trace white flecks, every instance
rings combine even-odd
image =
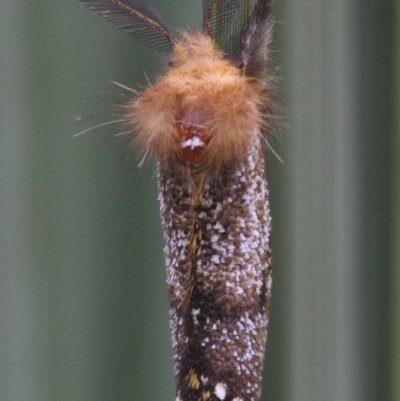
[[[199,324],[198,318],[197,317],[200,313],[200,308],[198,309],[192,309],[191,314],[192,312],[193,320],[194,324]]]
[[[217,242],[219,238],[219,235],[213,235],[211,238],[211,242]]]
[[[218,229],[217,230],[221,228],[222,226],[220,222],[219,221],[214,225],[214,229]]]
[[[244,291],[242,287],[238,286],[236,288],[236,293],[239,295],[244,293]]]
[[[215,390],[214,392],[217,397],[221,400],[224,400],[226,396],[226,389],[227,387],[225,383],[217,383],[216,387],[215,385]]]
[[[201,382],[205,385],[208,383],[208,378],[202,375],[200,377]]]
[[[204,147],[205,145],[205,144],[199,137],[195,136],[191,138],[190,138],[185,141],[181,142],[181,147],[184,148],[190,147],[191,150],[198,147]]]
[[[269,295],[271,284],[267,258],[270,223],[267,186],[263,173],[263,161],[259,162],[260,148],[258,144],[249,150],[247,160],[231,173],[231,180],[225,190],[221,179],[217,176],[215,180],[205,185],[200,209],[197,215],[201,236],[195,251],[194,265],[199,279],[204,285],[204,291],[221,290],[224,294],[215,301],[221,303],[226,302],[245,302],[253,294],[259,295],[263,287],[265,272],[267,277],[266,286]],[[204,316],[200,326],[199,317],[206,312],[202,309],[189,308],[191,320],[203,334],[199,337],[199,344],[216,360],[224,351],[234,364],[233,373],[243,378],[246,385],[243,394],[231,394],[232,389],[229,384],[219,383],[211,387],[212,397],[219,401],[253,401],[258,394],[260,375],[263,357],[263,341],[258,341],[269,324],[264,312],[257,313],[243,311],[242,316],[234,322],[229,323]],[[187,227],[191,218],[169,198],[171,191],[177,191],[188,206],[190,205],[190,187],[183,182],[175,182],[175,178],[163,175],[159,173],[160,209],[166,234],[165,259],[167,270],[167,281],[173,296],[170,319],[175,354],[174,361],[175,376],[181,374],[183,361],[179,349],[186,349],[189,339],[185,333],[182,318],[186,287],[187,259],[191,240]],[[202,138],[201,133],[194,134],[189,142],[181,143],[187,150],[202,149],[194,137]],[[215,188],[225,191],[225,197],[214,199]],[[240,212],[232,214],[227,213],[227,209],[235,209],[240,204]],[[208,378],[202,376],[198,378],[204,385]],[[178,391],[176,401],[183,401]],[[192,305],[198,308],[198,304]]]
[[[267,279],[267,287],[268,291],[271,291],[272,283],[272,278],[270,275]]]
[[[211,207],[211,206],[213,202],[211,198],[206,199],[203,203],[203,205],[207,207]]]
[[[219,255],[213,255],[211,258],[211,262],[218,264],[220,261]]]
[[[193,316],[197,316],[200,312],[200,308],[198,309],[192,309],[192,314]]]

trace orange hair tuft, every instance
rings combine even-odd
[[[261,135],[264,122],[262,116],[267,100],[264,89],[259,83],[243,75],[243,71],[224,58],[221,52],[216,50],[210,37],[197,33],[190,34],[185,33],[180,41],[174,45],[174,54],[169,71],[154,84],[148,87],[127,105],[127,112],[132,124],[132,128],[137,134],[131,145],[135,147],[139,146],[154,153],[159,160],[171,162],[204,170],[208,169],[216,170],[225,164],[229,164],[244,157],[254,134]]]

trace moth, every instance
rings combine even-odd
[[[121,106],[125,123],[124,134],[133,150],[157,158],[158,191],[165,246],[164,251],[169,295],[176,389],[176,401],[257,401],[260,397],[263,362],[266,344],[271,292],[271,252],[269,246],[271,223],[264,159],[269,137],[274,131],[275,104],[274,100],[275,80],[272,68],[270,47],[274,24],[270,0],[203,0],[203,31],[184,32],[178,40],[174,37],[153,5],[145,0],[82,0],[85,5],[105,19],[119,26],[145,45],[159,51],[172,51],[166,72],[141,92],[133,91],[132,99]]]

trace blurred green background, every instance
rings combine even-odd
[[[108,81],[115,80],[135,89],[146,84],[146,74],[152,81],[162,69],[164,56],[149,51],[75,1],[1,1],[0,18],[0,401],[162,401],[175,400],[163,255],[154,169],[150,166],[124,179],[132,166],[124,144],[110,138],[115,131],[110,127],[73,139],[72,135],[95,123],[73,125],[76,115],[107,115],[111,108],[103,102],[84,102],[80,99],[123,100],[120,89]],[[280,94],[285,115],[281,144],[275,143],[284,165],[271,156],[267,161],[274,227],[272,241],[274,260],[273,300],[262,401],[400,401],[400,120],[400,2],[395,0],[276,0],[276,58],[281,80]],[[201,0],[153,0],[169,26],[181,29],[201,25]]]

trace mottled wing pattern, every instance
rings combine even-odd
[[[162,18],[154,6],[146,0],[82,0],[83,4],[96,13],[111,23],[117,25],[146,46],[158,51],[170,51],[175,41],[173,36],[168,29]]]
[[[195,216],[190,217],[193,206],[192,189],[184,176],[180,177],[169,167],[160,164],[159,175],[159,189],[165,241],[165,252],[171,309],[170,318],[173,340],[177,389],[177,401],[257,401],[260,395],[263,363],[268,323],[271,288],[271,264],[270,249],[268,244],[271,226],[263,157],[260,144],[257,140],[249,150],[246,159],[233,170],[228,168],[221,171],[215,179],[206,185],[201,197],[195,204]],[[198,238],[193,242],[191,227],[194,223]],[[187,282],[192,282],[188,292]],[[190,251],[194,245],[195,252]]]

